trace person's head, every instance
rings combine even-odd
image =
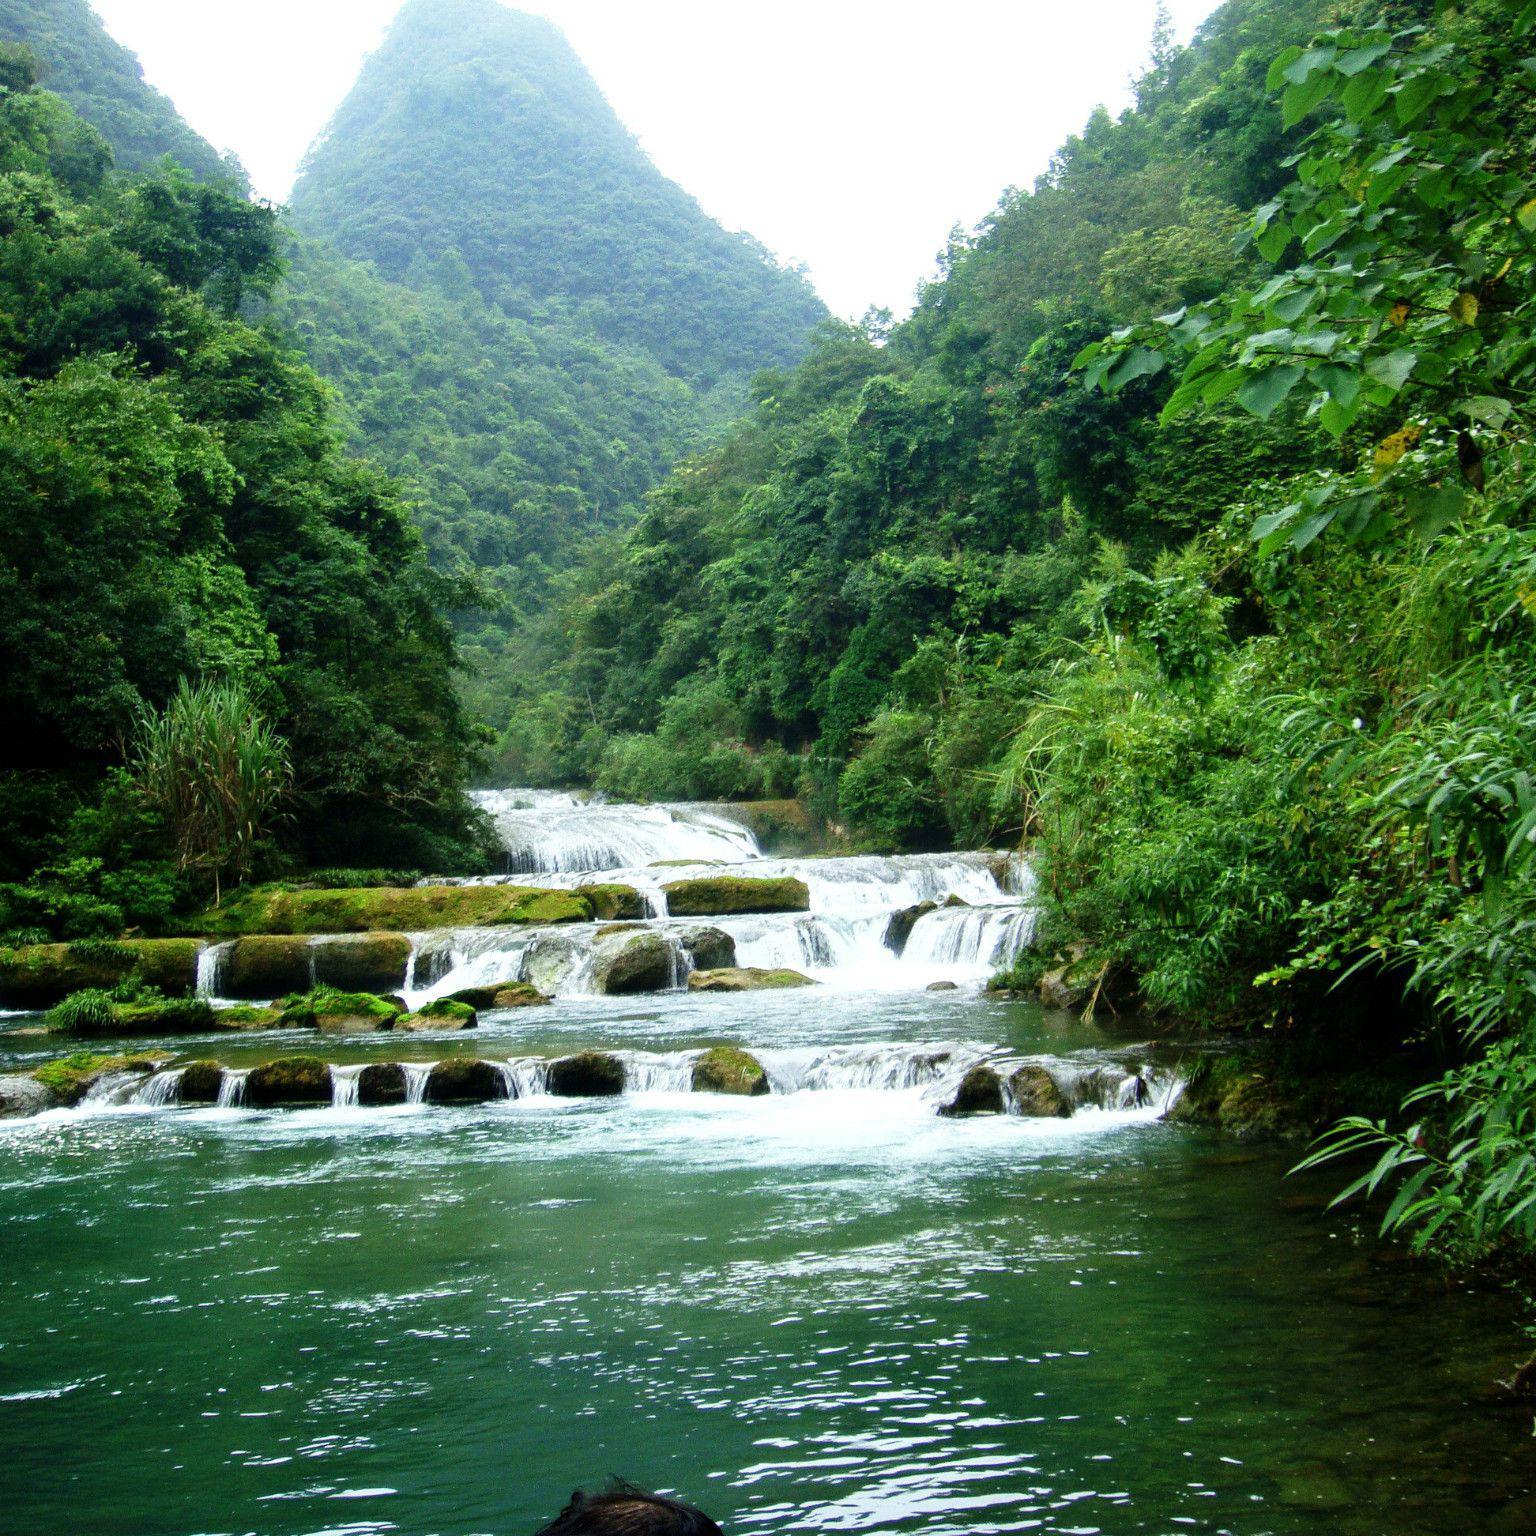
[[[699,1510],[682,1502],[646,1492],[627,1483],[615,1482],[603,1493],[588,1495],[578,1490],[554,1521],[541,1530],[536,1536],[724,1536],[717,1524]]]

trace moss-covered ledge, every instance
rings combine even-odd
[[[543,889],[508,885],[392,887],[302,890],[280,885],[253,887],[193,920],[190,926],[211,938],[229,938],[253,935],[312,935],[381,932],[415,932],[446,928],[565,924],[592,921],[630,905],[639,909],[640,897],[628,887],[600,887],[591,892]]]
[[[23,1010],[47,1010],[73,993],[90,989],[110,990],[133,975],[168,998],[186,997],[195,991],[198,957],[205,945],[194,938],[111,941],[93,940],[0,949],[0,1007]]]
[[[809,891],[805,882],[795,877],[775,877],[757,878],[732,875],[722,875],[671,882],[663,885],[669,915],[677,917],[766,914],[789,912],[809,911]]]

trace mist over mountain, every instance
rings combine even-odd
[[[608,339],[643,349],[673,373],[709,388],[725,376],[796,361],[824,308],[801,276],[781,270],[757,243],[719,228],[687,193],[660,174],[616,116],[562,34],[546,21],[508,10],[494,0],[409,0],[306,163],[292,199],[297,227],[330,240],[346,255],[374,260],[386,276],[403,280],[451,250],[459,252],[479,293],[509,314],[531,316],[545,303]]]

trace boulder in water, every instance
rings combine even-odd
[[[693,970],[712,970],[733,967],[736,959],[736,945],[731,935],[716,927],[705,927],[686,931],[680,938],[681,947],[688,954]]]
[[[291,1027],[313,1027],[327,1033],[366,1033],[393,1030],[402,1017],[402,1007],[395,1000],[368,993],[346,993],[320,987],[311,993],[286,999],[283,1006],[283,1022]]]
[[[692,1088],[694,1092],[747,1096],[760,1096],[770,1092],[769,1080],[760,1062],[748,1052],[734,1047],[715,1047],[705,1052],[693,1063]]]
[[[223,956],[218,981],[219,990],[229,998],[271,998],[307,991],[313,983],[308,939],[288,936],[252,936],[235,942]]]
[[[608,921],[642,919],[646,914],[646,905],[639,892],[632,887],[619,884],[593,884],[577,887],[576,895],[587,902],[593,920]]]
[[[406,971],[411,959],[412,943],[404,934],[380,932],[322,939],[312,945],[310,957],[315,982],[347,992],[387,993],[397,990],[408,982]]]
[[[462,1001],[445,998],[429,1003],[415,1013],[400,1017],[393,1026],[398,1030],[408,1032],[473,1029],[478,1027],[479,1020],[475,1009]]]
[[[898,956],[903,953],[913,928],[919,919],[938,909],[938,903],[932,900],[926,900],[893,913],[888,921],[884,936],[884,944]]]
[[[185,1105],[208,1105],[217,1103],[224,1069],[218,1062],[210,1060],[196,1060],[186,1065],[182,1070],[179,1088],[179,1101]]]
[[[198,953],[206,946],[197,939],[116,941],[93,940],[19,947],[0,951],[0,1008],[36,1010],[50,1008],[74,992],[90,989],[110,990],[131,975],[138,975],[145,984],[170,997],[185,997],[195,990]]]
[[[502,1072],[490,1062],[468,1058],[451,1058],[435,1064],[428,1077],[425,1090],[425,1101],[434,1104],[477,1104],[503,1099],[508,1096],[508,1086]]]
[[[251,1032],[282,1028],[309,1027],[305,1024],[285,1024],[282,1009],[275,1007],[239,1005],[214,1010],[211,1028],[214,1032]]]
[[[555,994],[564,978],[582,961],[585,946],[576,937],[564,934],[549,933],[536,937],[524,953],[522,964],[523,979],[545,995]]]
[[[298,935],[257,935],[241,938],[231,946],[220,967],[219,988],[227,997],[266,998],[304,992],[319,984],[350,992],[388,992],[404,985],[412,944],[403,933],[372,933],[331,938],[316,942]]]
[[[0,1074],[0,1118],[16,1118],[34,1115],[56,1107],[61,1103],[61,1097],[31,1075],[19,1074]]]
[[[798,988],[818,985],[815,981],[799,972],[788,968],[768,969],[752,967],[731,967],[719,969],[694,971],[688,978],[689,991],[712,993],[730,993]]]
[[[406,1079],[403,1067],[397,1063],[372,1063],[365,1067],[358,1079],[358,1104],[365,1106],[388,1106],[402,1104],[406,1098]]]
[[[495,1008],[511,1008],[547,1004],[551,999],[528,983],[511,980],[461,989],[449,995],[448,1001],[462,1003],[477,1011]]]
[[[598,960],[594,974],[597,990],[608,995],[627,995],[668,990],[673,984],[676,962],[673,950],[666,940],[657,933],[642,933],[627,939],[616,951],[605,955]]]
[[[977,1065],[967,1072],[958,1087],[953,1098],[939,1109],[938,1114],[947,1117],[965,1117],[983,1114],[1002,1114],[1005,1108],[1002,1079],[994,1068],[987,1065]]]
[[[928,984],[925,990],[929,992],[946,992],[959,990],[959,984],[953,981],[941,980]]]
[[[245,1103],[253,1107],[329,1104],[333,1098],[328,1064],[316,1057],[299,1056],[274,1060],[254,1068],[246,1080]]]
[[[718,916],[809,911],[809,889],[803,880],[791,877],[756,878],[722,875],[668,883],[664,886],[669,916]]]
[[[1008,1079],[1009,1091],[1016,1110],[1022,1116],[1036,1118],[1069,1118],[1072,1112],[1071,1106],[1059,1086],[1046,1068],[1037,1064],[1026,1064],[1017,1068]]]
[[[588,1051],[553,1061],[548,1072],[547,1093],[562,1097],[608,1097],[620,1095],[624,1090],[626,1073],[623,1061],[609,1052]]]
[[[139,1034],[170,1035],[212,1032],[215,1026],[214,1010],[204,998],[163,998],[156,1001],[114,1005],[115,1032],[126,1035]]]

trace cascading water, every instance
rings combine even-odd
[[[217,1099],[217,1107],[223,1109],[244,1107],[246,1086],[249,1075],[249,1070],[225,1068],[221,1074]]]
[[[337,1109],[354,1108],[359,1104],[361,1078],[367,1064],[343,1065],[332,1064],[329,1069],[332,1091],[332,1107]]]
[[[134,1104],[148,1108],[159,1108],[179,1104],[183,1069],[175,1069],[157,1072],[139,1087],[133,1099]]]
[[[506,848],[509,873],[587,874],[617,867],[675,860],[739,863],[760,857],[755,837],[748,829],[696,805],[611,805],[551,792],[508,790],[477,792],[472,798],[494,820]]]
[[[409,1105],[419,1105],[424,1103],[427,1085],[434,1063],[401,1063],[404,1078],[405,1092],[404,1102]]]

